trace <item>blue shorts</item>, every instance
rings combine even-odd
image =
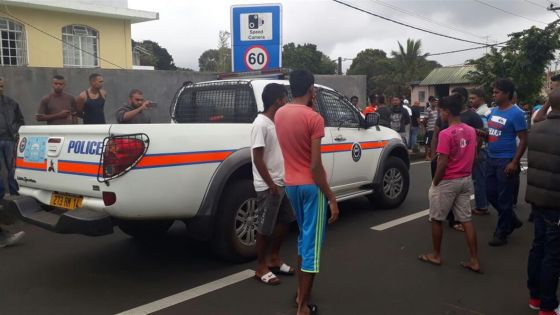
[[[327,208],[327,201],[324,195],[316,185],[303,185],[299,186],[290,186],[286,187],[286,192],[294,210],[299,228],[298,245],[298,254],[302,260],[301,271],[311,273],[318,273],[319,271],[321,249],[325,236],[325,230],[327,218],[326,212]]]

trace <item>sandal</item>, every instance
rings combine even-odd
[[[269,272],[264,275],[260,277],[259,276],[255,274],[254,278],[265,284],[273,286],[275,285],[279,285],[280,284],[280,280],[273,272]]]
[[[268,269],[277,274],[284,275],[294,275],[295,273],[295,269],[290,266],[284,263],[282,263],[281,266],[269,266]]]
[[[451,227],[457,231],[462,232],[464,232],[465,231],[462,225],[463,224],[455,224]]]
[[[461,267],[462,267],[472,272],[479,274],[484,274],[484,272],[479,268],[480,269],[475,269],[469,264],[462,262],[460,263]]]
[[[489,213],[488,209],[472,209],[472,214],[478,216],[482,216],[489,215]]]
[[[433,261],[435,260],[430,259],[429,255],[423,254],[425,255],[422,255],[418,256],[418,260],[422,261],[423,262],[431,264],[437,266],[441,266],[441,262]]]

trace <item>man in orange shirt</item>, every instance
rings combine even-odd
[[[336,199],[328,184],[326,173],[321,160],[321,140],[324,136],[324,121],[321,115],[313,109],[314,101],[316,97],[313,74],[305,70],[295,70],[290,75],[289,80],[293,98],[291,103],[285,105],[278,110],[275,116],[275,122],[278,139],[284,159],[286,193],[295,212],[299,229],[298,242],[298,265],[299,269],[297,302],[298,306],[297,315],[317,314],[317,306],[308,304],[314,277],[319,271],[321,249],[325,234],[327,214],[327,200],[331,213],[328,223],[333,223],[338,219],[339,211]]]
[[[376,94],[372,94],[369,96],[370,102],[363,110],[363,114],[366,115],[369,113],[373,113],[376,112],[377,108],[377,96]]]

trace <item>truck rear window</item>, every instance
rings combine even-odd
[[[241,82],[215,82],[198,84],[184,88],[177,99],[174,111],[174,118],[176,122],[181,123],[250,123],[254,120],[258,113],[257,105],[250,82],[239,81]]]

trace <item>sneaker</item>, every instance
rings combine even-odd
[[[495,236],[494,235],[493,239],[488,242],[489,245],[493,247],[498,247],[503,246],[507,244],[507,240],[506,238],[502,238]]]
[[[0,237],[0,248],[4,248],[5,247],[14,245],[20,241],[25,235],[25,232],[21,231],[16,233],[12,234],[5,232],[1,232]]]
[[[530,309],[535,310],[540,310],[540,299],[531,298],[529,299],[529,303],[528,305]]]

